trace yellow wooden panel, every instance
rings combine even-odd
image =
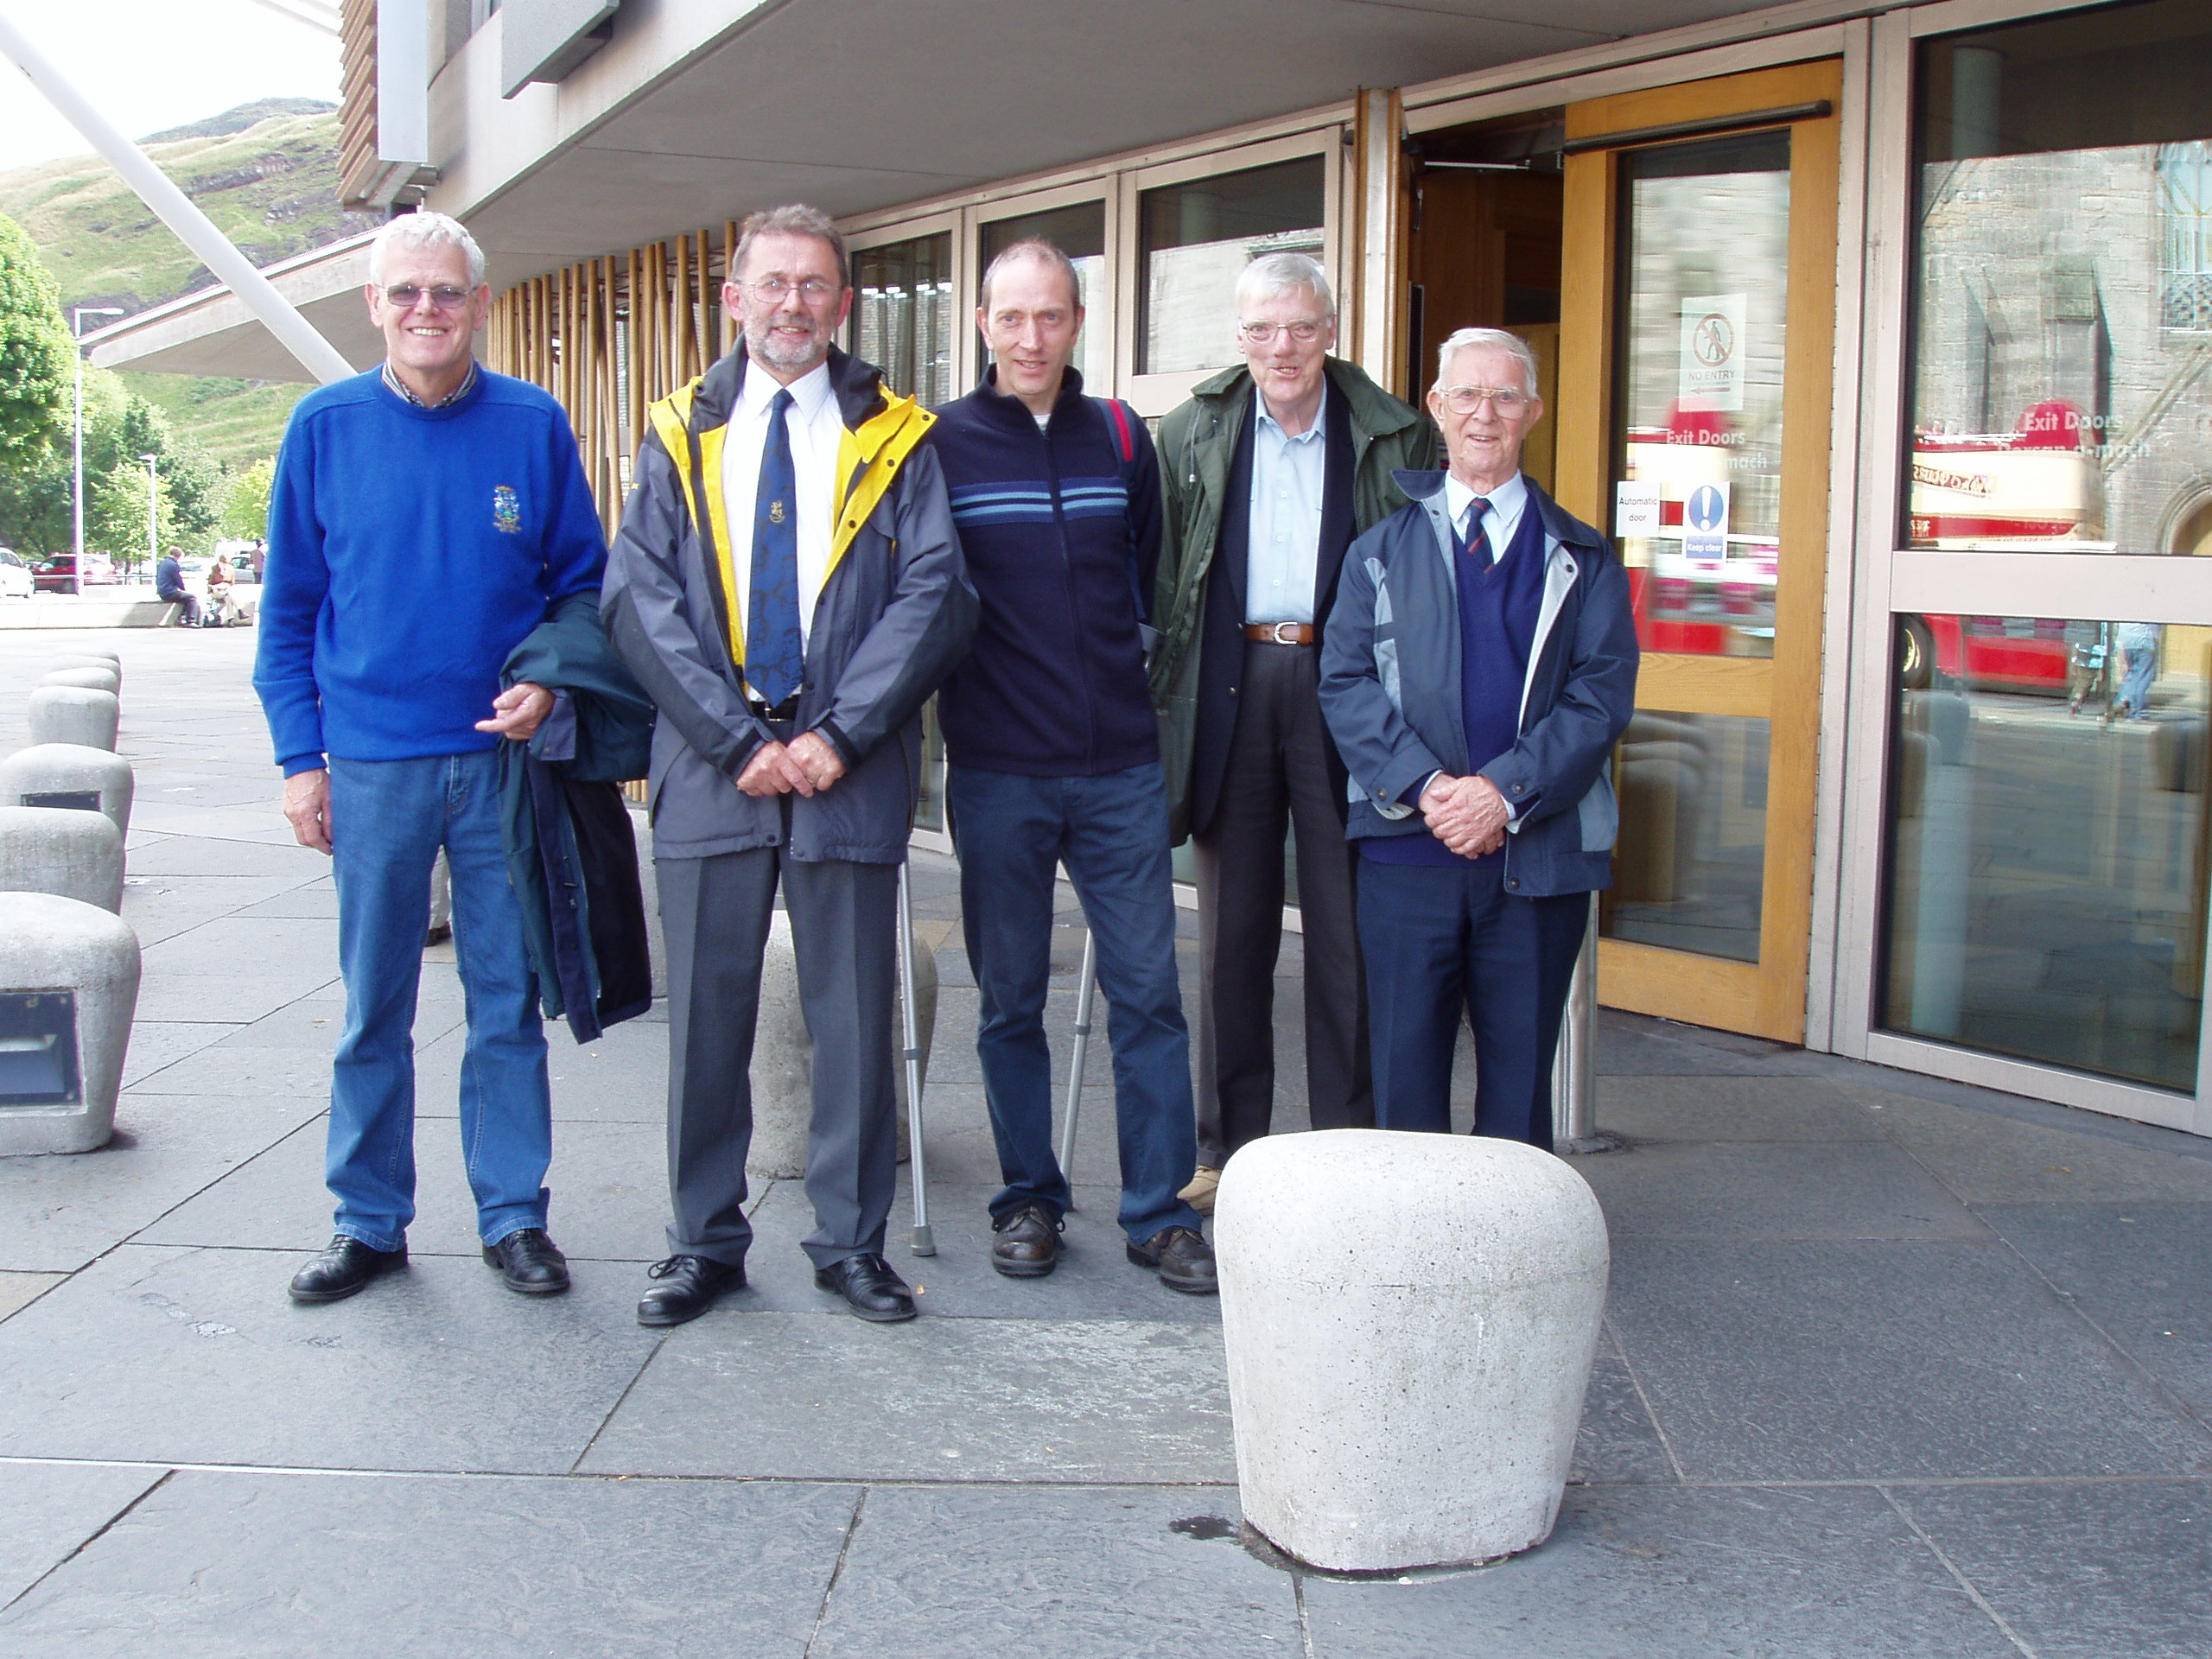
[[[1566,112],[1566,137],[1571,141],[1688,122],[1712,120],[1826,99],[1833,103],[1840,98],[1841,60],[1830,59],[1707,79],[1681,83],[1569,105]]]
[[[1768,659],[1646,652],[1641,659],[1636,702],[1640,709],[1681,713],[1702,713],[1759,718],[1770,715],[1774,664]]]

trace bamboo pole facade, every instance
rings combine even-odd
[[[617,524],[649,405],[700,374],[735,341],[719,296],[738,232],[734,221],[567,267],[511,287],[494,299],[486,329],[486,366],[541,386],[563,404],[575,429],[588,479],[609,536]]]

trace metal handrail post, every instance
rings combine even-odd
[[[1589,1154],[1619,1149],[1625,1144],[1620,1136],[1599,1129],[1596,1120],[1597,960],[1599,938],[1598,901],[1592,893],[1584,940],[1573,969],[1560,1030],[1553,1071],[1552,1103],[1554,1150],[1562,1154]]]
[[[902,1020],[903,1059],[906,1081],[909,1114],[910,1163],[914,1213],[911,1249],[916,1256],[933,1256],[936,1252],[928,1217],[928,1186],[924,1135],[924,1077],[915,988],[913,926],[908,862],[902,861],[899,866],[897,891],[899,975]]]

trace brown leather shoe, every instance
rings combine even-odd
[[[1052,1217],[1042,1205],[1028,1204],[994,1224],[995,1236],[990,1253],[993,1268],[1001,1274],[1011,1277],[1040,1277],[1049,1275],[1055,1268],[1060,1250],[1059,1235],[1064,1224]]]
[[[1185,1227],[1171,1226],[1141,1244],[1131,1243],[1127,1245],[1127,1258],[1134,1263],[1157,1269],[1161,1283],[1170,1289],[1188,1294],[1213,1294],[1219,1291],[1215,1257],[1211,1248],[1199,1234]]]
[[[1196,1169],[1193,1178],[1177,1195],[1202,1215],[1213,1214],[1217,1190],[1223,1173],[1218,1167],[1198,1165]]]

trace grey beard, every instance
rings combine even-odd
[[[770,331],[767,326],[748,327],[744,331],[748,356],[778,371],[794,375],[809,372],[825,359],[829,350],[828,341],[811,343],[803,353],[793,355],[781,353],[772,348]]]

